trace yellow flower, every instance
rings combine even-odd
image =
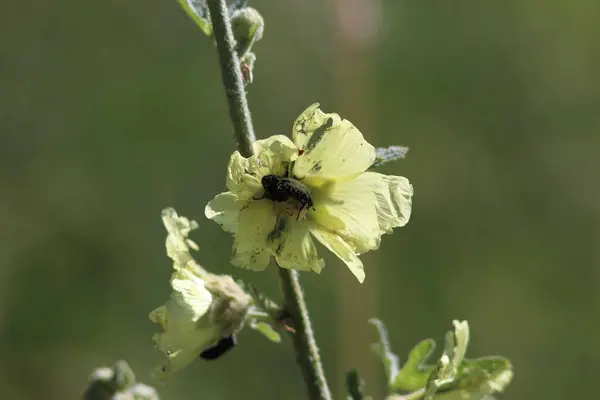
[[[256,270],[266,269],[272,255],[281,267],[302,270],[320,271],[325,264],[318,255],[312,236],[344,261],[361,283],[365,277],[362,263],[357,256],[379,247],[381,235],[391,233],[393,228],[404,226],[410,218],[413,189],[407,178],[366,171],[376,158],[375,149],[363,137],[357,128],[336,114],[323,113],[314,103],[298,117],[293,125],[292,140],[281,134],[253,143],[254,156],[243,158],[237,150],[230,158],[226,182],[227,191],[218,195],[206,206],[205,215],[220,224],[223,229],[235,236],[231,263],[235,266]],[[263,183],[272,183],[266,191]]]
[[[197,227],[196,223],[183,217],[179,217],[173,209],[165,209],[163,213],[163,221],[169,233],[166,241],[167,253],[174,262],[173,266],[174,270],[170,282],[173,291],[167,302],[150,313],[150,320],[161,325],[164,332],[154,335],[153,339],[156,347],[167,356],[168,361],[156,371],[155,375],[162,380],[191,363],[205,350],[213,346],[222,338],[232,335],[242,328],[252,299],[235,283],[231,277],[212,274],[206,271],[195,262],[189,253],[189,248],[197,248],[196,244],[187,238],[189,232]]]

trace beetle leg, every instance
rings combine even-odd
[[[301,207],[299,209],[297,217],[297,221],[299,218],[299,216],[303,209],[308,208],[306,207],[307,205],[306,203],[302,203]]]

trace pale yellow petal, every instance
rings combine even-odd
[[[207,312],[211,304],[213,297],[204,285],[204,281],[189,270],[185,269],[176,270],[172,275],[171,284],[173,289],[172,302],[167,306],[170,319],[187,322],[188,321],[195,322]]]
[[[330,179],[348,177],[363,172],[371,166],[376,156],[374,147],[369,144],[357,128],[347,120],[341,120],[337,114],[328,114],[324,113],[313,105],[302,114],[295,122],[293,134],[294,142],[302,152],[295,162],[293,171],[295,176],[301,179],[307,178],[315,180]]]
[[[223,230],[230,233],[234,233],[236,231],[239,213],[242,201],[238,199],[238,195],[231,192],[225,192],[218,195],[205,206],[205,215],[208,219],[213,220],[222,226]]]
[[[237,150],[232,155],[228,167],[226,181],[226,186],[231,192],[236,193],[240,200],[248,200],[261,187],[260,178],[249,172],[257,161],[244,158]]]
[[[166,378],[172,373],[184,367],[196,359],[203,349],[218,339],[219,332],[217,328],[210,323],[208,312],[212,302],[212,295],[206,288],[203,280],[198,277],[192,269],[181,268],[172,274],[171,283],[173,290],[170,298],[165,305],[157,308],[150,315],[150,319],[155,322],[160,323],[164,330],[164,333],[157,334],[153,337],[156,347],[166,355],[169,362],[160,369],[158,377],[162,379]]]
[[[256,200],[249,202],[247,206],[240,211],[233,249],[232,259],[231,261],[234,266],[244,268],[255,270],[262,270],[267,267],[271,256],[271,242],[270,235],[274,231],[276,223],[276,217],[273,211],[273,203],[265,199],[263,200]]]
[[[316,211],[311,212],[316,223],[339,235],[359,254],[379,248],[381,235],[392,232],[392,229],[406,224],[410,216],[412,187],[405,178],[368,172],[349,180],[336,181],[314,192],[314,198]]]
[[[377,201],[376,205],[379,225],[382,233],[391,233],[392,229],[406,225],[410,219],[412,204],[413,187],[405,177],[386,175],[372,172],[368,172],[364,174],[364,179],[373,181],[374,191]]]
[[[326,114],[321,111],[319,107],[319,103],[314,103],[301,113],[294,122],[292,130],[292,139],[294,143],[298,148],[302,149],[306,148],[312,134],[328,120],[332,114]]]
[[[324,265],[324,261],[319,257],[315,246],[310,234],[309,228],[310,224],[309,221],[297,220],[293,217],[286,219],[286,226],[274,251],[277,263],[284,268],[300,270],[312,270],[316,272],[320,272]]]
[[[363,265],[360,260],[349,245],[341,238],[333,233],[318,229],[314,229],[310,231],[314,237],[321,243],[331,251],[345,263],[361,284],[365,280],[365,275]]]
[[[214,327],[207,327],[203,329],[197,329],[194,324],[184,329],[172,330],[159,334],[154,335],[155,346],[167,356],[168,362],[155,372],[157,378],[164,380],[168,379],[171,374],[180,370],[196,360],[202,351],[217,340],[219,333],[218,328]]]
[[[253,143],[253,147],[255,155],[250,159],[248,172],[253,175],[259,178],[267,174],[274,174],[279,176],[283,176],[287,175],[290,162],[296,158],[298,153],[298,149],[290,139],[283,135],[275,135],[266,139],[260,140]]]
[[[312,213],[312,217],[317,224],[340,236],[353,248],[354,252],[360,254],[379,247],[382,232],[379,225],[378,218],[376,197],[374,193],[375,184],[370,177],[363,174],[353,179],[334,182],[326,187],[314,193],[315,209]]]

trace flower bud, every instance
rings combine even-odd
[[[244,7],[233,12],[231,16],[231,24],[234,37],[236,41],[236,53],[241,60],[250,49],[254,43],[262,38],[264,29],[264,21],[261,15],[256,9],[249,7]]]

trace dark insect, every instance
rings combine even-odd
[[[301,211],[304,209],[314,209],[313,201],[309,189],[298,180],[291,178],[281,178],[273,174],[262,176],[261,183],[265,192],[263,196],[259,198],[253,198],[256,200],[267,198],[275,202],[285,202],[291,199],[297,201],[300,205],[297,217],[298,220]]]
[[[207,360],[213,360],[217,359],[221,357],[234,348],[237,343],[235,336],[232,335],[227,337],[223,338],[213,346],[206,349],[200,354],[200,358]]]

